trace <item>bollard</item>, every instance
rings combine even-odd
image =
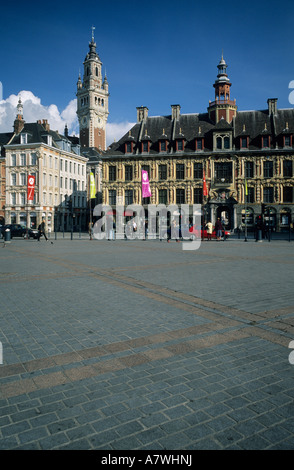
[[[4,241],[6,242],[10,242],[11,238],[11,233],[10,229],[7,228],[5,231],[4,236]]]

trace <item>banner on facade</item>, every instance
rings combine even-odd
[[[28,202],[30,200],[32,201],[34,198],[35,180],[35,176],[31,175],[28,175],[27,193],[27,198]]]
[[[90,174],[90,199],[95,198],[96,196],[96,195],[95,178],[93,173],[91,171]]]
[[[151,192],[149,182],[148,172],[144,170],[142,170],[142,196],[143,198],[147,197],[151,197]]]
[[[208,192],[206,182],[205,173],[203,170],[203,196],[208,196]]]

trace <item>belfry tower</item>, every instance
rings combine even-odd
[[[89,45],[89,50],[83,63],[84,67],[83,82],[79,74],[77,85],[77,114],[79,122],[80,136],[80,145],[83,147],[94,147],[102,151],[106,150],[106,125],[109,112],[108,109],[108,100],[109,96],[108,89],[108,84],[106,76],[102,80],[102,63],[96,51],[96,44],[94,38],[94,26],[92,29],[92,39]]]
[[[215,92],[215,101],[209,103],[208,111],[210,119],[216,124],[223,118],[229,123],[231,123],[233,118],[236,114],[237,111],[236,100],[232,101],[230,98],[230,91],[231,83],[228,77],[227,72],[227,65],[222,55],[221,59],[218,65],[218,73],[217,78],[214,84]]]

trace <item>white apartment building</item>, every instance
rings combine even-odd
[[[44,218],[49,232],[73,230],[77,231],[86,229],[87,193],[87,175],[86,166],[88,159],[80,154],[80,146],[72,143],[67,137],[51,130],[47,121],[45,120],[34,123],[25,123],[22,118],[22,105],[19,101],[17,117],[14,124],[14,133],[12,138],[5,147],[6,177],[5,223],[17,223],[27,227],[36,228]],[[28,174],[35,176],[35,183],[34,200],[28,202],[27,193]]]

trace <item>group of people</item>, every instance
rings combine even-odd
[[[207,239],[211,241],[213,231],[215,228],[217,240],[221,240],[222,236],[225,235],[225,229],[219,217],[214,227],[210,220],[205,226],[207,230]],[[177,224],[175,219],[173,219],[170,226],[167,231],[167,242],[171,242],[171,238],[177,242],[180,242],[180,230]],[[115,240],[115,223],[107,218],[106,221],[106,238],[109,240]],[[131,229],[133,233],[137,233],[138,227],[135,220],[133,220]],[[144,232],[145,236],[144,239],[147,239],[148,233],[148,224],[145,220],[144,227]],[[93,236],[93,223],[89,222],[89,234],[91,240]],[[44,234],[47,241],[45,232],[41,230],[40,234]],[[161,233],[159,238],[162,239]]]

